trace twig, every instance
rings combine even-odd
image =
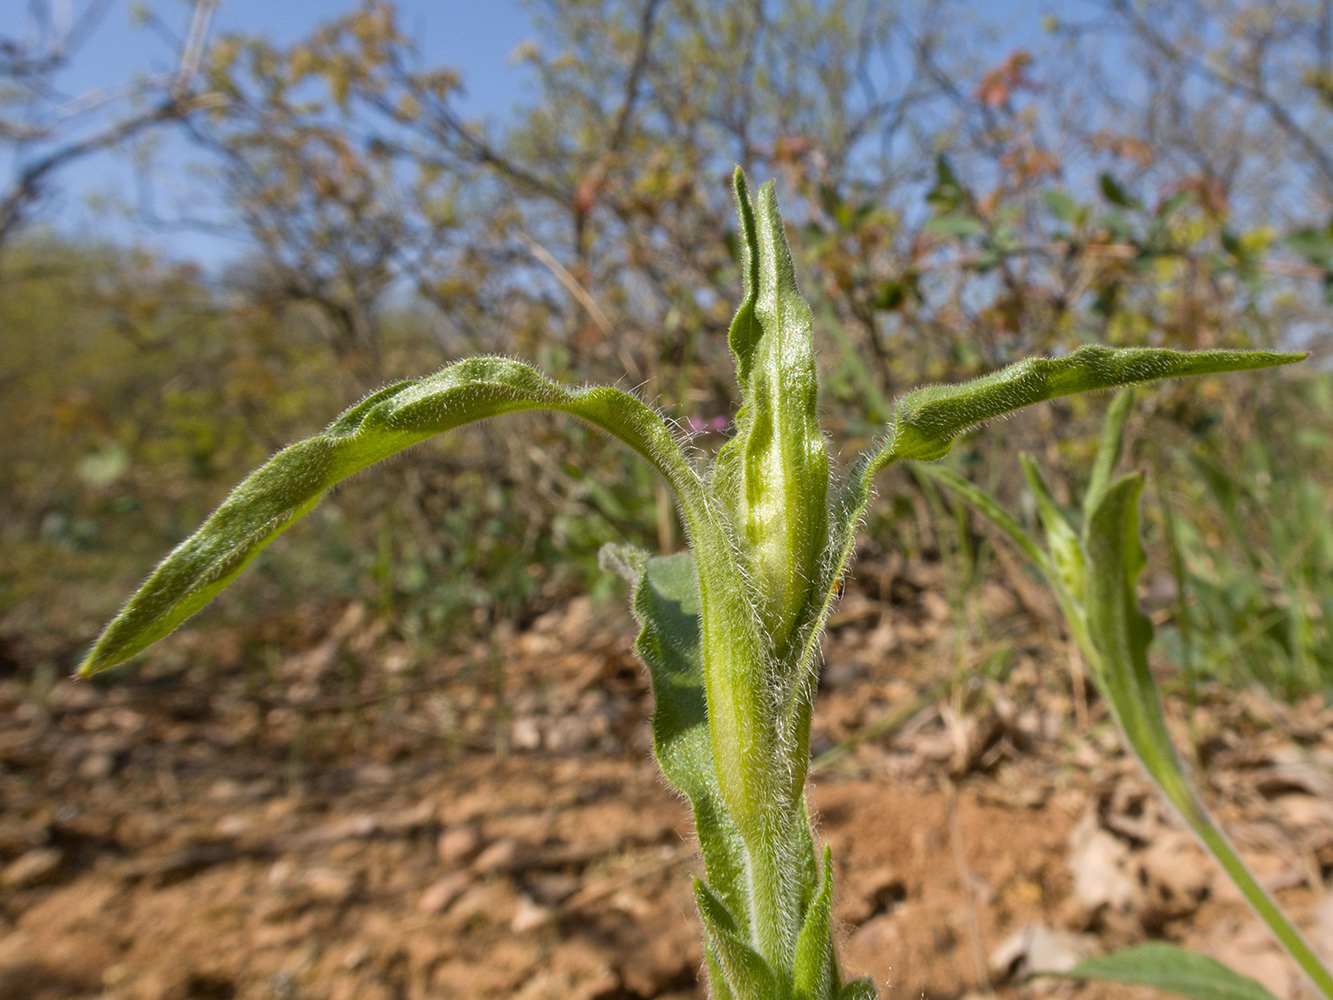
[[[586,289],[577,280],[549,251],[525,232],[519,231],[517,235],[519,239],[534,257],[550,271],[589,314],[604,335],[610,335],[613,331],[613,324]]]

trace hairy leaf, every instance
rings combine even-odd
[[[947,454],[955,438],[968,429],[1005,412],[1066,395],[1152,381],[1158,379],[1246,370],[1291,363],[1304,359],[1305,354],[1284,354],[1261,351],[1207,351],[1181,352],[1167,349],[1084,346],[1062,358],[1025,360],[967,383],[951,386],[928,386],[911,392],[898,403],[895,426],[875,462],[878,467],[899,459],[935,460]]]
[[[759,289],[759,261],[754,208],[751,201],[745,176],[738,166],[733,176],[733,190],[737,205],[739,229],[738,236],[739,262],[743,280],[743,298],[729,330],[728,343],[736,363],[737,382],[743,387],[748,384],[755,347],[762,335],[762,330],[755,314],[755,305]]]
[[[1138,536],[1138,500],[1144,483],[1141,473],[1122,476],[1107,487],[1084,528],[1084,550],[1087,563],[1087,582],[1084,603],[1088,634],[1096,653],[1090,665],[1095,682],[1113,711],[1129,743],[1172,803],[1189,818],[1198,808],[1169,737],[1157,688],[1147,661],[1147,651],[1153,635],[1152,624],[1139,608],[1135,584],[1146,560]]]
[[[751,215],[743,179],[737,185],[747,284],[745,300],[733,323],[731,340],[742,382],[742,406],[736,417],[737,434],[719,457],[719,489],[735,510],[737,528],[754,583],[769,642],[778,649],[797,624],[813,583],[815,566],[825,544],[828,459],[817,410],[817,379],[813,348],[811,311],[796,288],[793,263],[771,181],[760,188]]]
[[[743,851],[738,832],[726,812],[717,781],[707,723],[700,630],[700,599],[694,557],[684,554],[647,559],[639,572],[632,606],[642,628],[634,649],[650,670],[654,696],[653,735],[655,756],[669,782],[690,800],[710,886],[738,923],[741,936],[749,935]]]
[[[454,427],[505,413],[542,408],[574,414],[621,439],[650,461],[675,489],[688,522],[707,542],[706,513],[702,485],[659,416],[637,399],[615,388],[599,387],[570,391],[550,381],[529,366],[508,359],[491,357],[464,360],[428,377],[388,386],[344,413],[321,434],[285,448],[238,485],[202,526],[168,555],[103,632],[78,671],[85,676],[120,663],[166,635],[225,588],[266,545],[309,510],[337,482],[393,454]]]
[[[778,979],[761,956],[743,940],[738,926],[732,915],[710,891],[704,883],[696,879],[694,883],[696,901],[705,932],[706,943],[732,996],[740,1000],[774,1000],[778,995]]]
[[[809,907],[795,947],[793,967],[793,1000],[823,1000],[829,996],[837,978],[831,935],[831,916],[833,877],[831,850],[826,846],[824,850],[821,876],[817,893]]]

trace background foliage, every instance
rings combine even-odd
[[[1333,4],[1087,2],[1035,23],[1003,23],[982,4],[928,0],[900,3],[550,1],[531,4],[534,40],[518,50],[536,85],[507,122],[471,122],[458,108],[463,79],[419,53],[391,3],[368,3],[285,46],[257,37],[214,37],[169,85],[170,105],[149,124],[185,134],[227,214],[211,222],[244,239],[246,256],[222,272],[43,229],[42,202],[15,182],[4,203],[25,209],[0,244],[0,466],[0,655],[9,670],[65,669],[161,551],[184,536],[246,470],[377,386],[479,351],[522,355],[560,379],[635,386],[711,451],[734,413],[725,334],[740,288],[727,180],[734,165],[778,180],[803,289],[814,305],[825,414],[844,455],[888,414],[888,401],[925,380],[961,380],[1029,354],[1067,351],[1081,344],[1312,349],[1313,362],[1280,378],[1165,387],[1144,395],[1153,437],[1128,439],[1129,455],[1151,474],[1147,518],[1165,556],[1144,578],[1181,679],[1257,680],[1289,693],[1328,687],[1333,676],[1333,536],[1327,456],[1333,417],[1326,325],[1333,270]],[[407,643],[467,644],[502,620],[522,624],[574,591],[615,587],[595,566],[603,540],[683,545],[674,510],[646,467],[588,430],[550,417],[427,445],[344,488],[232,590],[216,614],[238,616],[363,598]],[[1100,405],[1074,400],[977,432],[950,461],[1017,507],[1014,453],[1056,429],[1061,445],[1043,446],[1059,501],[1079,495]],[[985,567],[981,525],[962,529],[906,475],[884,485],[864,543],[955,559],[960,595]],[[33,60],[0,60],[0,139],[22,156],[35,140],[17,127],[34,103]]]

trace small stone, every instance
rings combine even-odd
[[[510,729],[510,741],[513,748],[522,751],[531,751],[540,748],[542,741],[542,735],[540,726],[536,717],[532,716],[524,716],[513,720]]]
[[[481,846],[481,833],[475,826],[468,825],[449,828],[442,832],[437,842],[437,851],[440,861],[445,865],[452,868],[464,863],[474,856]]]
[[[270,868],[267,875],[267,880],[270,886],[276,889],[282,889],[289,885],[295,873],[295,868],[292,862],[286,859],[279,859]]]
[[[1104,907],[1123,912],[1135,909],[1141,897],[1141,891],[1136,872],[1132,871],[1128,849],[1116,838],[1099,826],[1095,814],[1088,812],[1071,833],[1068,865],[1074,880],[1074,896],[1090,916]]]
[[[354,874],[331,868],[317,867],[309,870],[304,874],[302,881],[313,896],[320,901],[331,903],[343,903],[355,892],[357,879]]]
[[[484,874],[489,874],[513,868],[514,864],[517,859],[519,846],[517,841],[512,838],[503,838],[493,842],[480,853],[473,862],[473,869]]]
[[[539,904],[526,895],[520,894],[511,925],[511,930],[515,933],[526,933],[547,925],[553,921],[554,915],[550,909]]]
[[[5,867],[0,883],[9,888],[27,888],[50,880],[57,872],[63,860],[62,851],[54,848],[36,848],[28,851]]]
[[[554,753],[573,753],[585,750],[592,742],[592,735],[588,721],[577,715],[570,715],[553,720],[546,733],[543,741],[546,749]]]
[[[541,876],[526,885],[525,889],[537,903],[550,907],[557,907],[574,894],[582,887],[582,880],[575,876],[564,874],[550,874]]]
[[[107,752],[95,752],[88,755],[80,764],[78,768],[78,773],[81,778],[87,781],[96,782],[110,777],[117,771],[117,763],[114,755]]]
[[[1212,885],[1212,865],[1192,837],[1182,832],[1168,830],[1161,833],[1142,854],[1140,860],[1153,905],[1169,918],[1179,918],[1193,913],[1208,894]]]
[[[432,915],[442,913],[460,897],[470,884],[470,876],[461,872],[455,872],[436,881],[424,891],[418,902],[418,910],[423,913]]]
[[[1097,949],[1097,938],[1091,935],[1079,935],[1053,929],[1037,923],[1030,923],[1013,934],[989,955],[989,964],[992,974],[1000,981],[1013,977],[1044,973],[1062,973],[1095,954]]]
[[[863,924],[873,917],[886,913],[906,898],[906,887],[901,877],[890,868],[879,868],[857,880],[858,896],[843,910],[843,918],[850,924],[856,926]]]

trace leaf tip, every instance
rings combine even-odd
[[[73,677],[84,679],[91,677],[114,665],[114,663],[104,662],[104,657],[99,655],[96,644],[85,656],[74,671]]]

